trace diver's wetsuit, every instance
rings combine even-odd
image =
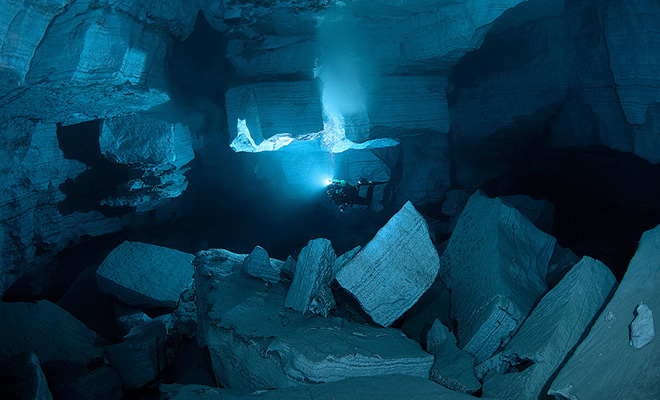
[[[368,183],[367,198],[359,196],[359,188],[361,185],[359,182],[357,187],[350,184],[344,180],[334,180],[328,187],[327,192],[334,203],[339,206],[340,211],[344,211],[347,205],[352,207],[353,204],[369,206],[372,201],[375,183]]]

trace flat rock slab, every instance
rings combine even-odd
[[[208,347],[217,381],[225,387],[239,389],[283,388],[344,379],[352,376],[377,375],[397,373],[427,377],[434,358],[421,350],[420,346],[397,330],[364,326],[337,318],[327,318],[299,312],[283,307],[287,289],[283,284],[267,285],[242,273],[230,272],[231,267],[223,264],[232,262],[215,259],[208,252],[196,258],[196,301],[200,311],[198,339],[201,345]]]
[[[499,198],[491,199],[478,190],[470,198],[460,216],[455,229],[442,256],[440,276],[451,293],[451,317],[458,322],[456,336],[460,347],[474,355],[479,363],[490,357],[501,345],[505,344],[527,315],[536,301],[547,289],[546,278],[549,261],[554,249],[555,239],[539,230],[516,209],[504,203]]]
[[[614,295],[593,326],[585,340],[581,343],[550,386],[549,394],[559,397],[581,400],[602,398],[605,392],[608,398],[625,399],[660,399],[660,387],[657,382],[660,375],[660,340],[654,339],[639,350],[630,345],[629,326],[635,317],[634,313],[640,303],[644,303],[652,310],[660,310],[660,226],[643,234],[636,252],[629,265],[628,269]]]
[[[51,384],[56,384],[61,379],[65,380],[69,378],[69,371],[85,371],[88,365],[103,358],[102,349],[94,346],[97,335],[63,309],[46,300],[33,303],[0,303],[0,338],[0,359],[24,352],[31,352],[38,356],[42,367]]]
[[[126,241],[110,252],[97,271],[97,281],[100,289],[116,296],[122,301],[130,305],[150,307],[176,307],[181,293],[192,285],[194,269],[192,265],[193,255],[176,250],[144,243]]]
[[[198,385],[161,385],[162,398],[168,400],[217,400],[221,399],[236,400],[260,399],[265,400],[307,400],[311,399],[324,400],[353,400],[358,399],[405,400],[467,400],[474,399],[473,396],[452,391],[428,379],[403,375],[387,375],[389,376],[359,377],[346,379],[341,381],[293,388],[263,391],[256,393],[246,393],[242,391],[220,389]]]
[[[398,374],[427,377],[433,362],[433,356],[423,351],[418,344],[397,330],[371,327],[341,320],[327,321],[316,319],[307,326],[289,334],[278,336],[268,349],[278,354],[283,360],[284,368],[288,375],[297,379],[315,382],[333,382],[352,377]]]
[[[505,375],[491,374],[485,379],[483,391],[485,395],[505,398],[528,399],[532,400],[541,397],[543,388],[581,338],[616,287],[616,279],[608,268],[600,262],[589,257],[585,257],[570,270],[558,285],[544,296],[500,355],[501,360],[509,364],[510,369],[525,368],[519,372],[511,372]]]
[[[371,316],[375,322],[383,326],[389,326],[405,312],[414,305],[421,296],[433,284],[439,269],[439,257],[430,238],[427,223],[411,203],[407,202],[360,252],[339,271],[336,278],[340,285],[356,297],[365,312]]]

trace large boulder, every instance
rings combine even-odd
[[[157,167],[161,165],[170,165],[179,169],[194,159],[190,129],[179,123],[174,124],[156,116],[144,115],[133,115],[131,116],[110,118],[103,121],[99,139],[100,150],[107,159],[117,163],[146,168]]]
[[[165,93],[165,60],[166,50],[165,35],[150,30],[129,15],[101,7],[90,7],[84,2],[65,2],[69,5],[50,22],[31,59],[24,86],[15,95],[0,97],[0,121],[18,115],[30,117],[47,122],[71,124],[145,110],[169,100],[169,96]]]
[[[139,388],[156,378],[174,359],[174,349],[168,346],[168,337],[164,323],[158,319],[145,324],[135,327],[123,338],[123,342],[106,347],[105,351],[112,367],[120,376],[123,388],[129,390]]]
[[[0,396],[4,399],[33,400],[52,400],[53,398],[45,377],[41,369],[39,360],[34,353],[19,353],[0,361]]]
[[[543,396],[542,390],[570,352],[579,342],[616,287],[616,280],[610,270],[602,263],[589,257],[585,257],[571,269],[555,288],[543,297],[506,347],[499,357],[509,366],[510,373],[503,375],[488,375],[484,383],[483,391],[485,395],[504,398],[535,399]]]
[[[429,236],[427,223],[411,203],[407,202],[360,252],[338,273],[336,278],[340,285],[351,293],[375,322],[383,326],[389,326],[414,304],[433,283],[439,270],[439,258]]]
[[[547,289],[546,278],[549,261],[554,249],[555,239],[539,230],[517,210],[497,198],[491,199],[479,191],[471,196],[460,217],[441,259],[441,277],[451,293],[451,317],[457,321],[456,335],[460,347],[474,355],[479,363],[490,357],[501,345],[506,344],[527,315],[537,300]]]
[[[329,311],[334,307],[335,303],[330,287],[334,274],[333,266],[336,259],[336,254],[329,239],[312,239],[301,251],[296,266],[294,277],[285,301],[285,306],[304,313],[308,311],[320,315],[327,316]]]
[[[470,354],[460,349],[456,345],[456,340],[453,334],[442,324],[440,320],[435,320],[427,335],[427,350],[434,355],[435,361],[430,374],[431,379],[452,390],[459,392],[471,394],[477,392],[481,387],[481,383],[475,378],[474,363],[474,357]]]
[[[194,256],[180,251],[159,246],[143,243],[126,241],[110,252],[97,271],[97,279],[100,290],[114,294],[122,301],[131,305],[151,307],[176,307],[180,296],[183,291],[192,286],[194,270],[192,264]]]
[[[39,359],[43,370],[50,384],[56,384],[67,381],[74,377],[86,372],[88,368],[103,359],[103,352],[101,348],[95,346],[97,335],[83,324],[57,305],[46,300],[33,303],[0,303],[0,318],[3,322],[0,326],[0,359],[26,352],[34,353]]]
[[[280,279],[280,264],[272,264],[266,250],[260,246],[256,246],[248,257],[246,257],[243,263],[243,270],[250,275],[272,283],[278,283]]]
[[[587,336],[561,370],[551,385],[548,393],[560,398],[569,398],[578,400],[600,398],[604,392],[613,398],[630,398],[643,399],[660,398],[660,387],[656,384],[660,371],[658,360],[660,353],[660,340],[652,340],[639,350],[631,344],[630,325],[635,317],[634,313],[640,304],[644,303],[650,310],[660,310],[660,270],[657,261],[660,256],[660,226],[642,234],[638,248],[620,284],[609,303],[597,319]]]
[[[216,378],[224,387],[247,389],[281,388],[340,380],[353,376],[370,376],[388,374],[403,374],[427,377],[433,361],[432,356],[422,351],[418,344],[396,330],[365,326],[335,318],[325,318],[310,314],[305,315],[284,307],[286,288],[283,284],[264,285],[262,280],[232,271],[225,261],[213,256],[213,251],[199,253],[196,259],[196,282],[199,317],[199,343],[209,349]]]

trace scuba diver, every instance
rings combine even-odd
[[[372,202],[374,187],[377,185],[388,183],[389,182],[372,182],[363,178],[358,181],[357,186],[352,185],[345,180],[333,179],[327,187],[326,192],[334,203],[338,206],[341,212],[345,211],[347,206],[351,207],[355,204],[369,206]],[[359,195],[361,185],[362,186],[368,186],[366,198]]]

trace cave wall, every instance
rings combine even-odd
[[[285,177],[300,168],[293,160],[318,147],[323,138],[339,135],[357,144],[379,139],[393,139],[391,150],[351,149],[337,156],[338,164],[369,161],[371,167],[353,169],[356,180],[362,173],[394,182],[387,192],[393,207],[410,199],[418,206],[432,205],[444,200],[447,189],[459,187],[471,190],[508,171],[519,157],[540,144],[551,147],[600,146],[634,154],[653,163],[660,162],[658,79],[658,5],[652,2],[582,0],[577,2],[526,0],[419,1],[413,6],[391,1],[253,1],[51,0],[43,2],[7,0],[0,7],[0,118],[3,194],[1,199],[0,294],[27,272],[41,269],[51,255],[88,237],[120,231],[135,221],[130,217],[109,216],[92,209],[62,211],[65,185],[93,167],[65,157],[56,138],[58,126],[126,118],[157,120],[160,131],[131,124],[134,133],[167,138],[168,129],[187,129],[185,154],[193,147],[199,166],[219,166],[217,149],[236,137],[241,119],[257,143],[282,133],[300,140],[300,150],[252,158],[253,166],[263,165],[260,178]],[[195,32],[200,17],[217,33],[203,50],[210,53],[207,68],[185,64],[189,55],[173,50]],[[178,196],[186,190],[185,165],[177,165],[176,176],[155,175],[162,191],[144,211],[162,208],[161,198]],[[172,71],[188,71],[184,79],[172,77]],[[121,204],[134,211],[138,200]],[[126,158],[114,151],[113,161]],[[187,84],[198,92],[185,92]],[[307,142],[307,134],[319,134]]]

